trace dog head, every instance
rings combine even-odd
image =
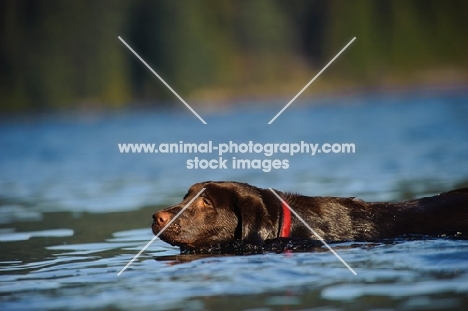
[[[244,183],[230,182],[204,182],[195,184],[191,187],[181,203],[158,212],[153,215],[152,232],[157,234],[164,229],[160,236],[162,240],[173,245],[191,248],[203,248],[222,243],[231,242],[235,240],[242,240],[246,243],[260,245],[265,239],[277,237],[281,215],[281,203],[270,191],[252,186]],[[177,218],[176,215],[189,203],[190,203],[182,213]],[[190,201],[204,188],[203,192],[191,202]]]

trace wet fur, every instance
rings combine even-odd
[[[374,241],[410,235],[432,236],[436,237],[446,235],[468,236],[468,188],[463,188],[431,197],[399,202],[365,202],[359,199],[334,197],[311,197],[274,190],[327,242],[346,241]],[[215,245],[237,241],[254,245],[261,245],[267,240],[278,238],[281,229],[282,213],[281,203],[270,190],[236,182],[202,182],[192,186],[181,203],[154,214],[152,230],[157,235],[164,225],[156,220],[160,212],[171,219],[204,187],[204,192],[159,236],[162,240],[185,249],[209,248]],[[293,214],[291,228],[291,238],[317,240],[316,236]]]

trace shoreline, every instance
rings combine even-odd
[[[332,84],[328,80],[321,82],[316,81],[296,99],[300,106],[304,101],[315,101],[318,106],[334,99],[349,97],[366,96],[385,94],[398,96],[410,93],[417,93],[432,96],[447,93],[468,93],[468,78],[457,79],[448,79],[444,83],[438,79],[434,81],[420,81],[409,83],[385,83],[365,84],[347,83],[342,81]],[[263,107],[278,107],[286,105],[297,93],[304,86],[297,87],[293,92],[289,90],[265,91],[274,87],[267,85],[257,88],[261,92],[250,93],[246,92],[241,96],[232,95],[232,89],[227,93],[224,89],[221,93],[219,88],[208,88],[203,91],[203,98],[194,98],[189,94],[184,98],[195,110],[208,113],[233,110],[250,106],[254,108]],[[129,102],[119,107],[104,104],[99,101],[85,101],[76,104],[73,108],[56,110],[3,112],[0,116],[0,123],[12,118],[28,118],[37,116],[62,115],[97,115],[109,113],[124,113],[134,111],[154,110],[167,111],[181,111],[187,108],[175,98],[170,99],[138,100]]]

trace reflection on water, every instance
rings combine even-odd
[[[297,191],[309,195],[359,196],[366,200],[392,200],[432,194],[468,184],[468,113],[467,98],[464,94],[427,97],[415,93],[398,97],[387,95],[321,100],[329,105],[296,104],[296,109],[289,109],[271,125],[265,125],[278,110],[270,109],[203,115],[209,125],[202,125],[189,114],[151,113],[111,114],[91,117],[77,116],[53,116],[30,120],[3,121],[0,131],[0,310],[10,310],[108,308],[126,309],[235,310],[262,308],[266,310],[288,310],[324,307],[328,310],[381,308],[405,310],[424,309],[466,309],[468,305],[468,241],[443,239],[407,241],[391,244],[358,245],[344,244],[333,246],[358,274],[354,275],[328,251],[242,256],[203,256],[179,255],[179,250],[157,239],[120,277],[116,275],[153,236],[149,227],[151,214],[159,208],[178,202],[190,184],[204,180],[231,180],[244,181],[258,186]],[[254,170],[186,170],[185,161],[195,155],[118,154],[117,143],[145,143],[178,142],[187,142],[246,142],[250,140],[264,142],[356,143],[356,155],[297,155],[289,158],[291,168],[267,173]]]
[[[0,233],[0,242],[17,241],[21,241],[28,240],[33,237],[65,237],[73,235],[73,230],[67,229],[55,229],[51,230],[45,230],[29,232],[7,232],[10,230],[5,230]]]

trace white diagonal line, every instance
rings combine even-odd
[[[306,226],[323,244],[341,261],[354,275],[358,275],[357,274],[340,256],[325,242],[323,238],[322,238],[304,221],[302,217],[295,212],[288,204],[288,203],[283,200],[272,188],[268,188],[284,205],[288,207],[288,209]]]
[[[177,213],[169,223],[165,226],[163,228],[158,234],[153,237],[151,241],[147,243],[143,249],[136,255],[132,258],[128,264],[123,268],[121,270],[116,276],[120,276],[136,259],[140,256],[143,251],[145,251],[154,240],[159,237],[160,234],[165,231],[166,228],[172,224],[172,222],[176,220],[184,211],[205,189],[206,188],[202,188],[182,209],[182,210]]]
[[[166,86],[185,106],[204,124],[207,124],[196,112],[190,105],[185,102],[183,98],[178,95],[164,80],[139,56],[120,36],[118,38],[140,61]]]
[[[272,124],[275,120],[277,118],[298,98],[305,90],[308,87],[317,79],[320,74],[328,68],[328,66],[332,64],[339,56],[343,52],[347,49],[356,38],[357,37],[354,37],[334,58],[308,83],[288,104],[279,112],[278,112],[276,116],[269,121],[268,124]]]

